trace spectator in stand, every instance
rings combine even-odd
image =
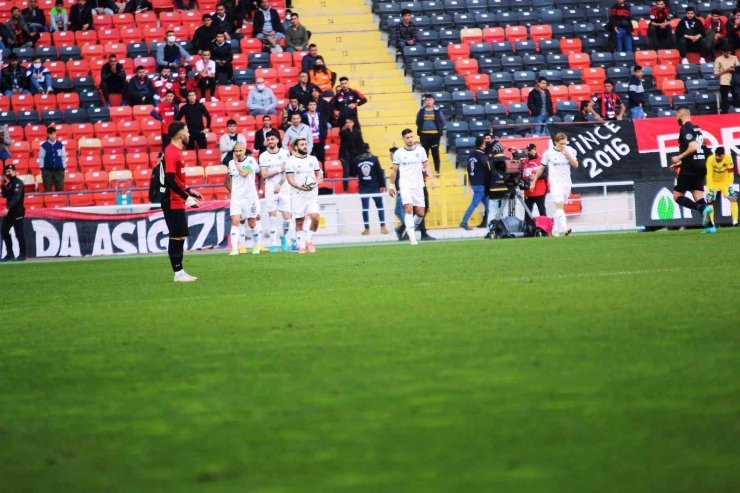
[[[174,83],[175,100],[178,104],[183,103],[187,100],[188,92],[197,90],[198,84],[196,80],[188,77],[188,70],[184,67],[180,67],[177,72],[177,77]]]
[[[190,137],[187,147],[190,150],[195,150],[196,143],[199,149],[207,149],[207,143],[206,135],[211,125],[211,116],[206,107],[201,103],[197,101],[197,95],[195,90],[190,90],[187,94],[187,102],[180,107],[176,120],[180,120],[184,119],[187,126]],[[206,119],[206,124],[202,123],[204,118]]]
[[[732,80],[736,70],[740,63],[734,53],[731,45],[727,41],[723,48],[723,55],[715,59],[714,66],[714,76],[720,80],[720,113],[725,114],[729,112],[729,96],[732,95],[733,106],[738,107],[740,104],[739,97],[732,84]]]
[[[283,28],[286,33],[287,33],[287,31],[291,25],[291,21],[292,11],[291,9],[286,9],[284,13],[284,18],[282,22]]]
[[[301,68],[302,72],[306,72],[307,73],[313,68],[316,56],[318,56],[318,50],[316,44],[308,44],[308,54],[303,57],[301,61]]]
[[[67,31],[69,22],[68,14],[66,8],[64,8],[64,0],[56,0],[55,7],[51,9],[50,14],[50,32],[61,31]]]
[[[153,10],[153,4],[148,0],[128,0],[124,7],[123,13],[128,13],[133,14],[151,11]]]
[[[307,148],[308,154],[311,154],[313,149],[313,140],[311,130],[308,126],[303,123],[300,113],[294,113],[291,118],[291,125],[286,130],[282,142],[283,148],[291,148],[292,141],[300,137],[305,138],[307,143]]]
[[[321,114],[324,121],[328,129],[333,128],[329,121],[332,115],[331,104],[327,101],[321,96],[321,92],[319,88],[314,85],[311,89],[311,96],[309,102],[314,100],[317,104],[317,111]]]
[[[412,17],[412,12],[407,9],[403,9],[401,13],[402,17],[402,21],[396,27],[396,41],[398,50],[403,51],[405,47],[414,45],[418,42],[417,33],[417,26],[411,21]]]
[[[417,134],[420,139],[421,146],[425,149],[427,156],[431,156],[434,162],[435,172],[439,174],[441,164],[440,160],[439,149],[440,141],[446,125],[445,119],[441,109],[435,106],[435,99],[431,93],[427,93],[422,96],[424,105],[418,112],[416,118]]]
[[[8,65],[2,69],[1,85],[3,94],[9,98],[17,94],[32,94],[29,90],[30,84],[26,68],[21,65],[18,61],[18,56],[12,52],[8,58]]]
[[[251,89],[248,95],[247,106],[249,113],[255,116],[260,115],[277,115],[276,108],[277,104],[277,100],[272,90],[268,87],[265,84],[264,78],[260,77],[256,80],[256,86]]]
[[[704,39],[705,31],[704,25],[696,18],[696,12],[694,8],[690,6],[686,8],[686,14],[676,28],[675,34],[677,41],[677,48],[682,59],[681,64],[688,64],[687,52],[700,53],[700,64],[705,63],[706,51],[706,43]]]
[[[152,80],[152,84],[155,90],[154,101],[155,106],[161,103],[165,98],[167,92],[174,90],[175,84],[171,76],[171,71],[169,67],[163,67],[160,71],[160,75]]]
[[[310,128],[312,136],[312,155],[315,156],[323,168],[325,161],[325,146],[327,131],[327,127],[324,116],[317,111],[317,102],[314,100],[309,101],[307,111],[301,115],[304,123]]]
[[[176,4],[177,4],[179,10],[187,11],[196,9],[196,0],[189,0],[187,6],[185,4],[185,0],[176,0]]]
[[[643,75],[643,68],[637,64],[633,70],[633,74],[630,79],[628,89],[629,105],[631,116],[633,120],[646,118],[646,115],[644,111],[644,100],[645,92],[642,79]]]
[[[337,123],[339,127],[344,127],[346,119],[351,118],[358,128],[360,126],[358,118],[358,107],[366,103],[367,99],[362,93],[349,87],[349,79],[346,77],[341,77],[339,90],[332,100],[333,116],[333,120]]]
[[[22,11],[22,16],[29,31],[33,33],[40,32],[47,32],[46,21],[46,17],[42,9],[38,8],[37,0],[29,0],[27,8]]]
[[[546,205],[545,205],[547,189],[547,175],[543,179],[538,181],[532,190],[529,186],[525,190],[525,204],[530,211],[534,214],[534,207],[536,204],[539,216],[547,216]],[[522,171],[522,175],[525,181],[529,182],[533,179],[541,165],[542,158],[538,155],[536,144],[530,143],[526,148],[527,156]],[[533,218],[525,213],[526,219],[530,222]]]
[[[169,30],[166,34],[166,43],[160,44],[157,49],[156,58],[158,69],[167,66],[174,70],[184,67],[190,70],[190,66],[191,56],[181,45],[176,43],[175,31]]]
[[[290,88],[289,93],[290,98],[294,97],[298,99],[299,103],[305,107],[308,102],[311,98],[311,92],[314,85],[309,82],[309,76],[307,71],[301,71],[298,76],[298,83]],[[308,57],[304,57],[304,59]]]
[[[147,76],[146,68],[142,66],[138,66],[136,69],[136,76],[134,77],[128,82],[126,94],[126,100],[130,106],[141,105],[153,105],[155,92],[152,82]]]
[[[8,149],[11,144],[12,144],[12,140],[9,134],[7,129],[7,125],[2,125],[0,128],[0,161],[4,162],[12,157]]]
[[[365,196],[369,194],[376,194],[372,198],[378,211],[378,214],[381,227],[381,234],[388,234],[385,221],[385,213],[383,205],[383,197],[378,195],[385,191],[386,185],[385,175],[377,157],[372,154],[369,146],[366,142],[362,148],[362,152],[358,155],[353,164],[355,168],[355,173],[359,178],[359,192],[361,195],[362,215],[364,224],[364,229],[361,235],[370,235],[369,222],[369,207],[370,197]]]
[[[650,20],[648,28],[648,36],[650,49],[654,50],[663,49],[674,46],[673,34],[671,24],[672,15],[669,9],[665,5],[665,0],[658,0],[655,5],[651,8],[650,15]]]
[[[597,117],[599,121],[610,120],[617,120],[621,121],[626,110],[625,106],[618,95],[613,92],[613,82],[609,79],[604,80],[604,92],[595,94],[591,99],[590,112]],[[598,106],[598,111],[593,108]]]
[[[283,108],[282,117],[282,122],[281,129],[286,130],[291,125],[292,119],[292,114],[297,114],[301,115],[305,112],[305,107],[299,103],[297,97],[290,97],[289,104]]]
[[[267,148],[266,142],[267,134],[273,130],[272,125],[272,117],[268,115],[264,115],[262,121],[262,128],[258,129],[255,133],[254,147],[256,151],[260,154],[264,152]],[[278,147],[282,147],[282,143],[278,140]]]
[[[44,93],[48,94],[53,93],[51,76],[48,68],[42,63],[41,56],[37,55],[34,55],[32,62],[27,71],[27,76],[29,80],[31,88],[34,93],[42,94]]]
[[[232,14],[227,12],[224,3],[217,5],[216,12],[212,15],[213,26],[216,28],[217,32],[224,32],[228,40],[232,39],[241,40],[244,36],[237,31],[242,27],[234,18]]]
[[[327,97],[334,97],[333,86],[335,76],[330,69],[326,67],[323,57],[319,55],[315,59],[314,67],[309,72],[309,79],[311,83],[318,87],[322,91],[321,95]]]
[[[253,19],[253,32],[256,38],[262,40],[270,47],[272,52],[281,52],[283,51],[279,44],[280,40],[286,38],[282,24],[280,20],[278,12],[270,7],[269,0],[260,0],[259,8],[255,13]]]
[[[473,230],[468,224],[468,222],[473,213],[480,203],[483,203],[485,211],[481,225],[485,228],[488,215],[488,200],[486,200],[486,186],[488,183],[488,171],[489,167],[488,158],[485,151],[486,146],[485,137],[477,136],[475,142],[476,150],[469,156],[467,169],[468,179],[473,191],[473,196],[471,202],[464,215],[460,224],[461,228],[467,231]]]
[[[193,35],[192,44],[193,48],[198,55],[200,55],[203,49],[210,49],[218,33],[218,31],[214,25],[212,17],[205,13],[202,17],[202,25],[196,29]]]
[[[122,64],[117,62],[117,55],[112,54],[108,56],[110,61],[101,68],[101,78],[100,89],[106,102],[107,107],[111,106],[109,94],[125,94],[127,86],[125,70]]]
[[[339,157],[343,167],[343,188],[345,193],[347,193],[349,184],[348,178],[357,176],[357,171],[353,164],[355,160],[362,152],[364,148],[364,140],[360,129],[352,117],[347,117],[339,133],[340,139],[340,144]]]
[[[237,133],[237,123],[234,119],[227,120],[227,133],[222,135],[219,141],[219,148],[221,155],[221,160],[222,164],[227,165],[233,158],[233,150],[236,144],[241,144],[245,146],[247,145],[246,138],[241,133]]]
[[[38,33],[31,33],[25,19],[21,16],[21,12],[19,8],[13,7],[11,11],[11,18],[6,22],[5,26],[7,30],[7,46],[11,48],[32,47],[38,40],[40,36]]]
[[[303,51],[307,47],[309,39],[308,31],[306,29],[299,21],[299,15],[293,12],[290,16],[290,26],[285,30],[287,49],[290,53]]]
[[[616,43],[616,52],[630,52],[633,50],[632,43],[632,17],[630,8],[625,4],[625,0],[617,0],[616,4],[612,6],[609,12],[609,24],[615,33]]]
[[[111,16],[116,14],[119,9],[112,0],[90,0],[89,5],[91,9],[93,15],[107,15]]]
[[[544,124],[550,121],[553,115],[553,108],[551,94],[548,88],[548,80],[544,77],[539,77],[537,81],[537,86],[531,91],[528,96],[527,106],[534,121],[543,124],[534,127],[534,134],[538,134],[543,135],[548,133]]]
[[[736,9],[733,9],[732,13],[726,24],[726,30],[728,34],[728,40],[730,41],[732,49],[736,50],[740,49],[740,10]]]
[[[93,30],[93,16],[91,7],[87,5],[86,0],[77,0],[76,4],[70,7],[70,13],[68,25],[70,30],[75,32],[80,31]]]
[[[226,41],[225,33],[222,32],[217,34],[215,40],[211,46],[211,56],[216,65],[216,74],[217,82],[221,82],[222,76],[225,78],[227,84],[231,84],[233,79],[233,56],[231,43]]]
[[[704,28],[705,26],[706,57],[707,61],[713,61],[715,58],[715,53],[723,44],[727,38],[727,20],[718,9],[712,11],[711,15],[706,18]]]
[[[51,126],[47,128],[47,140],[40,145],[39,149],[38,160],[41,170],[43,186],[45,192],[51,192],[53,187],[54,191],[64,191],[64,185],[65,171],[67,163],[67,155],[65,147],[62,142],[57,140],[56,131],[55,127]]]
[[[579,112],[575,114],[573,121],[579,123],[588,122],[588,116],[591,112],[591,107],[590,109],[591,102],[590,100],[586,100],[580,102]]]
[[[171,90],[167,90],[160,104],[153,109],[150,114],[152,117],[162,122],[161,126],[162,144],[163,151],[171,141],[168,133],[169,125],[176,120],[179,113],[178,105],[175,100],[175,93]]]
[[[216,63],[210,59],[210,50],[207,49],[202,51],[202,59],[197,61],[195,67],[196,77],[201,94],[200,102],[205,104],[208,91],[211,95],[210,100],[212,102],[218,102],[218,100],[215,96],[215,92],[217,83],[216,76]]]

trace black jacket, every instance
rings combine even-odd
[[[326,115],[317,110],[318,117],[319,123],[319,138],[321,143],[325,143],[327,134],[327,124],[328,120]],[[307,111],[301,113],[303,123],[310,127],[310,123]]]
[[[123,13],[128,13],[135,14],[138,9],[148,9],[145,11],[153,11],[153,6],[149,0],[129,0],[124,7]]]
[[[152,171],[150,180],[150,184],[148,196],[150,203],[161,203],[163,194],[160,190],[161,186],[159,178],[160,172],[160,165],[158,164]]]
[[[314,84],[308,82],[305,90],[301,87],[300,83],[293,86],[289,90],[289,97],[292,98],[294,97],[298,99],[299,103],[305,107],[306,107],[308,102],[311,98],[311,92]]]
[[[676,40],[680,40],[686,35],[698,35],[705,36],[705,29],[703,23],[695,17],[695,18],[690,21],[686,18],[682,19],[676,28],[675,32]]]
[[[210,27],[200,26],[196,29],[193,36],[192,43],[194,54],[205,49],[210,49],[219,30],[215,27],[215,23],[212,22]]]
[[[377,157],[369,153],[362,153],[354,160],[354,164],[359,183],[359,188],[361,192],[371,193],[371,191],[386,187],[385,175]]]
[[[345,129],[340,131],[340,147],[339,156],[341,160],[351,165],[357,156],[361,154],[364,142],[362,134],[359,127],[356,124],[352,131]],[[352,173],[357,170],[350,166],[351,176],[356,176]]]
[[[263,128],[259,128],[255,133],[254,145],[254,149],[259,153],[263,152],[267,149],[264,136]],[[282,143],[281,139],[278,139],[277,147],[282,149]]]
[[[230,63],[233,59],[232,47],[229,41],[225,41],[220,47],[216,42],[212,42],[210,46],[211,55],[211,59],[215,61],[220,61],[224,60]]]
[[[84,24],[89,24],[88,30],[93,29],[93,20],[92,9],[87,2],[84,7],[80,8],[79,4],[76,4],[70,7],[69,17],[70,27],[70,31],[81,31]]]
[[[190,134],[194,134],[198,132],[202,132],[204,128],[210,128],[211,124],[211,117],[206,107],[201,102],[196,102],[193,104],[185,103],[180,108],[180,112],[177,117],[177,120],[181,120],[184,118]],[[205,117],[207,122],[205,127],[203,125],[203,117]]]
[[[21,14],[25,21],[28,26],[32,24],[39,24],[46,27],[46,17],[43,10],[39,8],[33,9],[33,11],[30,7],[22,10]]]
[[[6,199],[6,207],[9,211],[9,214],[24,213],[24,193],[25,193],[23,181],[16,177],[9,180],[9,184],[5,185],[5,178],[3,175],[3,184],[1,188],[1,196]]]
[[[444,116],[441,110],[436,105],[434,108],[435,124],[440,136],[443,132],[445,127],[445,121]],[[417,135],[421,136],[424,119],[425,108],[422,107],[417,114],[416,120],[417,130]]]
[[[115,72],[112,69],[109,63],[106,63],[101,70],[101,82],[116,83],[126,82],[126,76],[123,64],[119,63],[117,64]]]
[[[535,88],[529,93],[528,98],[527,105],[532,117],[540,116],[542,100],[542,95],[539,89]],[[545,92],[545,103],[547,115],[549,117],[553,116],[553,109],[550,91],[546,89]]]
[[[477,148],[469,157],[467,169],[470,186],[484,186],[488,184],[490,172],[488,158],[485,152]]]
[[[506,159],[501,157],[489,160],[488,169],[488,183],[486,191],[487,196],[491,199],[502,199],[507,195],[508,189],[505,178],[500,172],[496,170],[496,163],[503,164],[500,162]]]
[[[2,81],[1,88],[3,92],[8,91],[12,91],[13,87],[13,78],[17,79],[18,86],[23,89],[29,90],[30,86],[29,78],[26,75],[26,68],[19,63],[17,63],[15,72],[10,65],[8,65],[2,69]]]
[[[255,36],[263,31],[263,28],[265,23],[264,12],[259,9],[255,11],[253,19],[253,35]],[[284,29],[278,13],[275,9],[270,8],[269,12],[272,25],[273,31],[277,32],[284,33]]]
[[[233,15],[227,11],[225,15],[224,20],[219,19],[216,13],[212,14],[212,27],[216,27],[217,31],[223,31],[229,34],[235,33],[242,26],[238,26],[234,19]]]

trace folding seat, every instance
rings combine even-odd
[[[185,167],[185,176],[186,186],[191,187],[205,184],[205,179],[204,168],[197,166]]]
[[[125,28],[120,31],[120,41],[128,46],[131,43],[138,43],[144,40],[143,33],[140,28],[136,27],[137,28]]]
[[[524,66],[523,60],[521,56],[504,56],[501,58],[502,66],[502,71],[504,71],[512,73],[523,70]]]
[[[655,87],[663,88],[664,81],[675,80],[677,71],[676,67],[672,65],[656,65],[652,67],[653,69],[653,75]],[[683,88],[683,83],[681,85]]]
[[[98,41],[100,45],[104,46],[110,43],[122,43],[120,29],[114,28],[109,29],[100,29],[98,32]],[[132,41],[142,41],[141,35],[138,39]],[[126,41],[123,43],[127,44],[131,41]]]
[[[69,202],[70,207],[89,207],[95,205],[94,197],[94,193],[76,193],[68,196]],[[68,188],[68,184],[69,174],[65,179],[65,191],[83,190],[81,188],[74,189]],[[83,182],[84,184],[84,177]]]
[[[584,53],[574,53],[568,55],[569,68],[583,71],[590,67],[590,58],[588,54]]]
[[[550,85],[562,85],[563,82],[561,70],[553,70],[547,69],[545,70],[540,70],[538,74],[540,76],[547,78]]]
[[[64,122],[64,115],[62,111],[55,109],[53,110],[42,110],[41,115],[41,123],[45,125],[60,124]]]
[[[519,88],[513,87],[507,88],[502,88],[498,90],[498,99],[499,103],[507,106],[511,103],[517,103],[521,102],[521,92]]]
[[[485,90],[489,89],[490,85],[490,77],[486,74],[471,74],[466,77],[467,86],[469,91],[476,93],[480,90]]]
[[[122,43],[106,43],[103,50],[105,59],[111,55],[116,55],[120,59],[125,59],[127,56],[127,45]]]
[[[482,29],[483,41],[487,43],[496,43],[505,41],[505,32],[503,28],[499,27],[487,27]]]
[[[550,25],[533,25],[530,29],[530,38],[539,49],[539,42],[543,40],[548,40],[552,39],[552,29]]]
[[[551,26],[552,28],[552,38],[560,40],[572,38],[574,34],[573,24],[556,24]]]
[[[118,136],[124,138],[132,136],[140,136],[141,134],[140,125],[138,120],[134,119],[133,121],[120,120],[116,122],[116,128]]]
[[[528,38],[527,28],[523,26],[510,25],[505,28],[505,32],[506,40],[512,43],[516,43],[518,41],[526,41]]]
[[[608,11],[611,4],[607,7],[602,7],[590,6],[585,9],[586,14],[586,18],[590,21],[595,22],[603,22],[608,16]]]
[[[591,90],[589,86],[584,84],[573,84],[568,87],[569,93],[569,99],[575,101],[579,102],[589,100],[591,97]]]
[[[71,78],[90,76],[90,65],[89,60],[68,60],[66,63],[66,71],[67,75]]]
[[[426,77],[421,77],[420,82],[421,91],[426,93],[427,92],[444,91],[444,80],[442,77],[434,76],[430,76]]]
[[[96,171],[89,171],[85,172],[85,182],[88,190],[104,190],[109,188],[109,180],[108,173],[104,171],[94,170]],[[100,162],[100,158],[97,158],[98,163]]]
[[[183,159],[186,167],[192,167],[197,166],[197,155],[195,151],[189,150],[187,151],[183,151]]]
[[[466,89],[466,83],[465,78],[455,74],[445,76],[445,90],[448,92],[452,92]]]
[[[459,59],[455,61],[456,71],[458,75],[465,77],[469,75],[478,73],[478,65],[477,60],[473,59]]]
[[[546,8],[540,11],[541,16],[541,20],[543,24],[548,26],[555,24],[561,24],[565,22],[564,17],[563,11],[560,9],[550,8]],[[541,27],[539,26],[532,26],[532,28],[537,27]]]
[[[444,0],[445,11],[450,14],[467,12],[467,6],[463,0]]]
[[[490,74],[491,83],[490,87],[493,89],[499,90],[503,88],[508,88],[513,87],[513,73],[509,72],[499,72],[497,73]]]
[[[500,103],[488,103],[484,105],[484,113],[486,121],[492,121],[502,119],[506,119],[507,107],[508,106]]]
[[[514,84],[519,88],[528,87],[534,87],[536,84],[537,75],[532,71],[518,71],[513,74]]]
[[[488,0],[488,4],[489,10],[497,12],[506,12],[511,11],[511,0]]]
[[[582,53],[582,43],[581,39],[577,38],[563,38],[560,43],[561,51],[564,55],[568,55]]]
[[[436,31],[418,31],[417,33],[419,44],[426,48],[435,47],[440,44],[439,33]]]
[[[662,50],[657,50],[658,64],[665,65],[670,65],[677,66],[680,64],[681,60],[678,50],[674,49],[660,49]]]
[[[497,11],[497,19],[499,26],[505,27],[510,26],[516,25],[517,21],[516,14],[508,11]]]
[[[467,90],[461,90],[459,91],[455,91],[451,93],[452,103],[456,112],[459,113],[464,105],[475,105],[475,100],[474,96],[472,92]]]
[[[68,207],[67,195],[55,194],[47,195],[43,197],[44,208],[51,209],[64,208]]]
[[[553,54],[560,54],[560,39],[541,39],[538,43],[539,52],[541,55],[546,57]]]
[[[563,80],[563,85],[579,84],[583,84],[582,72],[577,69],[563,69],[561,73]]]
[[[613,57],[611,53],[603,52],[595,52],[591,54],[591,66],[595,67],[599,67],[605,69],[612,67],[614,62]]]
[[[589,22],[582,23],[577,23],[573,24],[573,38],[583,39],[589,37],[594,38],[596,32],[594,24]]]
[[[684,81],[685,82],[690,79],[701,79],[701,74],[698,66],[693,64],[682,64],[676,66],[676,78]],[[713,72],[712,75],[713,78]]]
[[[30,63],[33,58],[35,54],[35,49],[27,47],[21,48],[12,48],[12,53],[18,57],[19,63],[25,64]]]
[[[462,137],[469,137],[469,123],[462,121],[455,121],[453,122],[448,122],[446,130],[448,139],[448,143],[450,143],[450,146],[454,148],[456,139]]]
[[[479,104],[494,104],[498,102],[498,91],[490,89],[479,89],[475,91],[476,102]]]
[[[130,121],[132,117],[132,111],[131,107],[127,106],[118,106],[109,108],[110,116],[110,121],[116,123],[120,121]]]
[[[95,138],[100,139],[112,138],[117,136],[117,129],[115,123],[111,122],[108,119],[104,121],[99,121],[94,124],[95,132]]]
[[[156,26],[158,22],[157,15],[154,11],[149,11],[147,12],[140,12],[135,14],[135,23],[137,27],[142,28],[152,26]]]
[[[460,35],[462,43],[478,43],[483,42],[483,36],[481,28],[464,28],[460,30]]]
[[[677,94],[671,97],[671,105],[674,109],[679,107],[684,106],[688,107],[691,111],[695,111],[695,99],[693,94]]]
[[[710,91],[711,89],[709,86],[707,81],[703,79],[689,79],[684,82],[684,85],[686,93],[700,93]]]
[[[142,188],[149,187],[152,175],[152,170],[148,168],[148,157],[147,160],[147,167],[140,167],[132,168],[129,164],[129,169],[132,173],[132,178],[135,188]],[[128,154],[126,157],[127,161],[129,160]]]
[[[96,207],[107,206],[112,206],[117,205],[117,194],[113,191],[101,191],[93,194],[94,202]]]
[[[47,129],[46,125],[28,125],[24,128],[25,140],[31,142],[34,140],[46,140],[46,133]]]
[[[532,11],[534,2],[533,0],[510,0],[510,10],[515,12]]]
[[[662,91],[666,96],[671,97],[678,94],[684,94],[685,91],[684,82],[680,80],[664,79],[660,87]]]
[[[471,43],[469,48],[470,50],[470,58],[478,59],[484,57],[488,57],[492,56],[492,44],[485,42],[477,42],[475,43]]]
[[[501,72],[502,65],[500,59],[496,58],[488,57],[478,59],[479,71],[482,74],[491,74]]]
[[[639,65],[644,67],[649,66],[651,67],[657,65],[657,60],[658,56],[656,51],[650,50],[645,50],[643,51],[637,51],[635,54],[635,64]]]
[[[123,152],[119,152],[111,154],[106,153],[102,159],[103,168],[105,172],[117,171],[125,169],[125,158]]]
[[[671,109],[671,100],[668,96],[662,95],[650,95],[648,98],[648,107],[649,111],[656,115],[659,110]]]
[[[197,154],[199,165],[203,167],[208,166],[221,164],[220,152],[216,149],[200,149]]]
[[[407,64],[409,64],[417,60],[422,60],[426,59],[426,48],[422,45],[416,44],[412,46],[405,46],[402,51],[403,53],[403,57]]]
[[[0,111],[0,125],[7,125],[12,126],[17,124],[17,117],[14,111]]]
[[[126,13],[122,13],[111,16],[112,23],[116,28],[121,29],[126,28],[130,28],[135,26],[135,19],[133,14]],[[176,12],[172,12],[172,14],[180,14]]]
[[[52,110],[58,109],[57,100],[56,96],[52,93],[48,94],[37,94],[33,96],[34,103],[34,107],[39,111]]]
[[[553,111],[556,111],[557,107],[557,102],[569,100],[569,94],[568,87],[563,85],[552,85],[552,84],[548,86],[553,104]]]
[[[162,137],[161,133],[156,134],[153,133],[145,136],[147,140],[148,148],[149,153],[154,150],[162,150],[163,148],[162,141]]]
[[[42,61],[45,63],[58,60],[58,53],[56,47],[52,46],[37,46],[35,51],[36,55],[41,57]]]
[[[83,44],[80,49],[80,53],[83,59],[88,60],[95,58],[99,59],[104,57],[105,53],[105,49],[102,45],[92,44]],[[74,58],[66,58],[65,53],[70,47],[62,47],[60,55],[60,59],[65,60],[71,60]]]
[[[547,67],[552,70],[563,70],[569,68],[569,61],[567,55],[557,54],[551,54],[547,56]]]
[[[95,27],[95,29],[106,29],[114,27],[112,21],[111,16],[103,14],[99,15],[93,14],[93,24]]]
[[[22,126],[29,125],[37,124],[40,122],[40,118],[39,113],[35,110],[23,110],[25,111],[16,112],[16,116],[18,121],[18,125]]]
[[[467,163],[467,158],[472,154],[475,149],[475,139],[471,137],[459,137],[455,139],[455,147],[457,151],[458,155],[458,163],[460,162]]]
[[[630,70],[624,67],[611,67],[606,70],[606,77],[610,79],[615,82],[628,82],[631,76]]]
[[[580,106],[579,102],[570,100],[563,101],[558,101],[556,104],[556,111],[559,117],[564,118],[568,115],[574,115],[579,112]]]
[[[534,24],[535,26],[539,21],[539,17],[538,13],[530,10],[528,11],[521,11],[516,14],[516,21],[519,26],[527,28],[531,28]]]
[[[469,58],[470,54],[470,49],[469,45],[463,44],[451,44],[447,46],[448,56],[450,60],[454,62],[456,60],[465,58]]]
[[[11,106],[12,110],[18,114],[18,112],[25,111],[34,110],[35,106],[34,99],[32,95],[22,94],[14,94],[11,98]]]
[[[123,154],[125,149],[125,144],[123,138],[116,136],[105,135],[105,137],[99,137],[101,141],[101,147],[103,155]]]
[[[592,68],[586,68],[582,71],[584,83],[590,87],[592,93],[595,92],[602,92],[604,89],[604,82],[606,77],[604,69],[599,67],[594,67]]]
[[[55,94],[65,93],[74,91],[71,79],[68,77],[63,77],[59,78],[52,78],[52,89]]]
[[[613,52],[614,66],[617,67],[625,67],[631,69],[635,64],[635,56],[633,52]]]
[[[694,94],[697,112],[702,115],[717,114],[718,112],[718,104],[716,94],[711,92],[699,92]]]
[[[71,31],[55,31],[52,35],[53,43],[57,48],[62,47],[71,46],[75,46],[76,42],[75,37],[75,32]]]
[[[452,96],[450,92],[442,91],[432,93],[434,97],[436,105],[440,108],[445,116],[448,120],[451,118],[454,107]],[[337,137],[338,140],[338,134]]]
[[[517,41],[515,44],[515,51],[517,56],[521,56],[532,55],[537,54],[537,44],[533,41],[526,40],[524,41]]]

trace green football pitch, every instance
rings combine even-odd
[[[200,279],[194,284],[174,284],[166,256],[26,263],[0,266],[0,290],[5,303],[0,331],[0,492],[44,492],[219,493],[444,492],[631,492],[737,492],[740,484],[740,335],[737,312],[740,230],[723,229],[716,236],[699,236],[696,231],[594,235],[527,240],[438,242],[319,249],[316,255],[285,254],[231,257],[225,254],[186,254],[185,269]]]

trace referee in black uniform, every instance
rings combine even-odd
[[[706,202],[704,198],[704,190],[706,178],[706,158],[703,133],[699,126],[691,122],[691,113],[687,107],[683,106],[676,109],[677,123],[681,127],[679,137],[679,154],[671,158],[670,169],[679,172],[675,183],[673,197],[680,206],[698,211],[702,216],[702,226],[706,228],[703,233],[716,233],[716,229],[711,219],[712,208]],[[686,192],[691,192],[694,201],[685,196]]]
[[[5,247],[0,252],[0,261],[24,261],[26,258],[26,248],[23,223],[25,214],[24,201],[24,183],[17,177],[15,165],[9,164],[4,167],[4,175],[2,179],[2,185],[1,189],[2,197],[6,199],[6,206],[2,213],[2,222],[1,235],[2,241],[0,245]],[[19,255],[15,258],[10,232],[11,228],[14,228],[15,235],[19,245]],[[2,260],[3,252],[7,253],[6,257]]]

